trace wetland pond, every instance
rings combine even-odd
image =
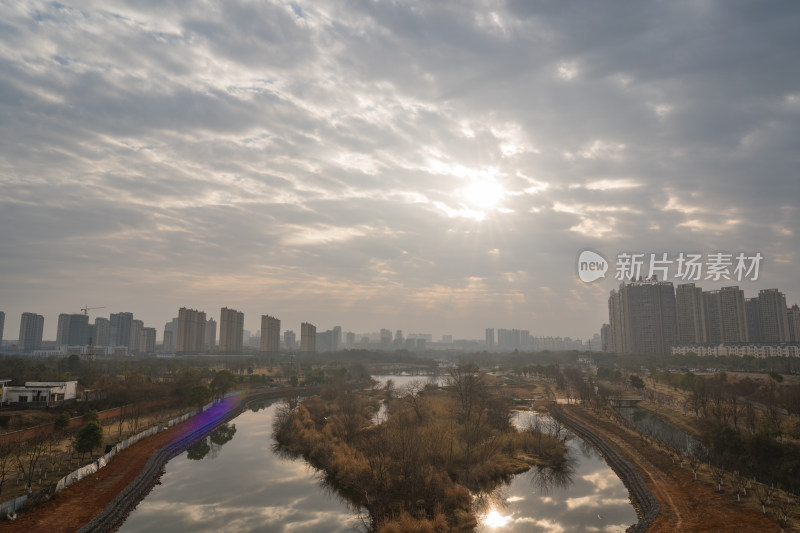
[[[342,532],[365,531],[358,512],[322,482],[323,477],[301,458],[291,458],[276,450],[272,436],[272,423],[279,401],[271,400],[246,411],[185,452],[168,462],[160,481],[119,528],[120,533],[163,531],[220,532]],[[481,533],[601,531],[606,532],[623,531],[638,520],[624,485],[592,447],[570,433],[568,467],[558,472],[535,468],[513,477],[509,483],[488,494],[476,495],[475,503],[480,522],[477,531]],[[392,379],[398,387],[414,379],[427,379],[414,376],[375,376],[380,380]],[[538,415],[522,411],[516,415],[517,424],[524,425]],[[540,419],[542,424],[550,424],[546,417]]]

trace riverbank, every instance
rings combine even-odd
[[[561,413],[584,427],[595,436],[607,444],[636,470],[644,482],[648,491],[654,496],[660,507],[659,512],[646,532],[651,533],[671,533],[675,531],[709,532],[736,531],[779,532],[781,527],[761,514],[731,500],[716,491],[710,486],[696,480],[685,470],[674,464],[668,454],[658,449],[642,439],[639,435],[610,419],[602,417],[578,405],[560,405]]]
[[[219,425],[238,415],[249,403],[281,396],[290,392],[295,394],[309,391],[294,389],[254,393],[228,398],[200,415],[146,438],[118,454],[113,461],[93,475],[59,492],[53,499],[25,512],[20,512],[15,521],[0,520],[0,532],[11,531],[72,533],[79,530],[106,511],[110,518],[96,522],[97,527],[91,530],[110,530],[108,524],[114,525],[141,500],[157,481],[165,462],[182,451]]]

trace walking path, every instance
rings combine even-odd
[[[576,405],[561,405],[560,410],[564,416],[582,425],[611,447],[638,471],[647,488],[659,503],[660,511],[650,526],[645,530],[649,533],[697,532],[781,532],[780,526],[762,514],[747,508],[717,492],[710,486],[695,480],[688,472],[673,463],[670,457],[642,440],[637,434],[607,419],[598,418],[592,413]]]

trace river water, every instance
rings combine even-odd
[[[119,529],[121,533],[165,531],[218,532],[342,532],[363,531],[357,514],[335,493],[324,487],[317,473],[302,460],[287,457],[273,450],[272,421],[278,402],[266,402],[258,411],[246,411],[210,437],[167,463],[161,481],[128,517]],[[481,521],[478,531],[482,533],[602,531],[607,532],[623,531],[637,519],[623,484],[595,451],[578,438],[574,437],[568,441],[570,467],[567,471],[555,473],[548,469],[531,471],[515,476],[510,483],[489,494],[477,496],[476,503]],[[399,387],[415,378],[390,376]],[[519,413],[517,421],[524,424],[531,413]]]

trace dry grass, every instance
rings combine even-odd
[[[378,407],[373,395],[341,391],[335,395],[307,398],[292,411],[287,405],[278,415],[274,436],[286,449],[302,455],[325,473],[326,480],[357,506],[367,510],[374,529],[380,531],[442,531],[445,526],[455,531],[473,528],[476,522],[471,506],[471,491],[486,490],[535,464],[561,464],[565,451],[563,445],[549,435],[517,430],[497,411],[498,407],[487,397],[466,416],[453,396],[440,391],[417,392],[392,400],[387,409],[388,417],[379,424],[373,424],[372,419]]]

